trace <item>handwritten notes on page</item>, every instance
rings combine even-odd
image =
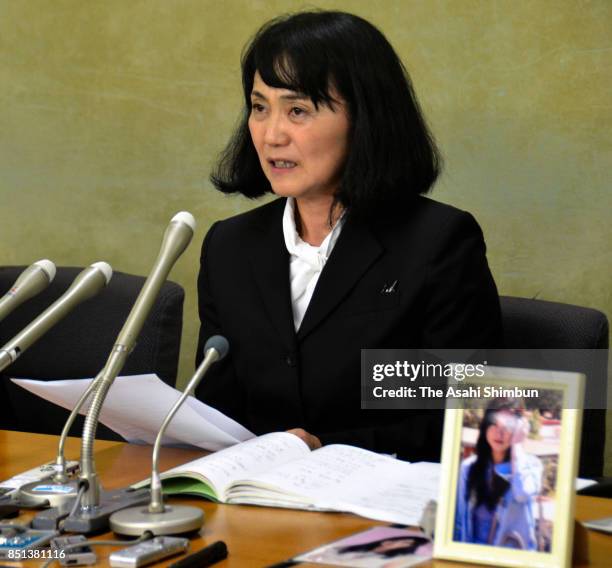
[[[281,466],[289,461],[298,459],[311,453],[308,446],[295,435],[284,432],[277,432],[264,435],[247,441],[239,445],[233,446],[174,468],[162,474],[162,479],[175,477],[177,473],[189,473],[206,480],[214,489],[221,500],[225,500],[225,494],[230,485],[238,479],[254,476]]]
[[[249,475],[248,480],[234,483],[234,488],[227,493],[230,502],[243,502],[271,504],[276,498],[286,504],[307,500],[314,508],[347,511],[371,518],[406,524],[417,524],[426,503],[432,499],[437,499],[440,465],[425,463],[412,464],[354,447],[341,445],[331,445],[312,452],[303,458],[288,462],[273,470],[256,475]]]

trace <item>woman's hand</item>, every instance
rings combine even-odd
[[[320,439],[301,428],[295,428],[286,431],[296,436],[306,443],[311,450],[319,449],[322,445]]]
[[[511,445],[520,444],[526,439],[530,429],[529,422],[525,417],[520,417],[517,421],[512,434]]]

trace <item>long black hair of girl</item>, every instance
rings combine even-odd
[[[477,459],[471,467],[468,475],[467,488],[467,494],[469,499],[475,498],[475,507],[483,504],[491,511],[496,507],[500,499],[509,488],[509,483],[498,475],[491,475],[491,469],[493,461],[491,448],[487,440],[486,434],[489,427],[496,424],[496,415],[501,411],[505,410],[521,415],[525,405],[522,399],[514,398],[498,398],[491,401],[488,405],[481,423],[476,448]],[[504,461],[510,461],[510,448],[508,448]]]
[[[393,537],[389,537],[366,543],[351,545],[339,549],[338,553],[363,552],[367,552],[372,551],[386,542],[393,541],[411,541],[402,547],[391,549],[377,553],[387,558],[391,558],[402,555],[410,554],[414,554],[419,547],[429,542],[429,538],[416,536],[397,536]]]

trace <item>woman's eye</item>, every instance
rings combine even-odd
[[[251,110],[252,108],[252,112],[256,113],[260,113],[264,111],[265,110],[263,105],[259,103],[252,103]]]
[[[299,117],[303,116],[308,112],[304,109],[299,107],[293,107],[291,110],[291,115],[295,117]]]

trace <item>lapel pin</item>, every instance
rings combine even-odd
[[[383,286],[380,293],[383,294],[392,294],[396,292],[396,286],[398,282],[397,278],[392,284],[388,286],[386,283]]]

